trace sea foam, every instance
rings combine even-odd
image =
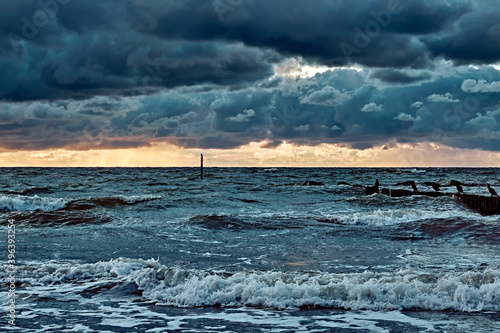
[[[69,201],[69,200],[61,198],[41,197],[36,196],[25,196],[17,195],[13,196],[9,195],[0,195],[0,211],[16,212],[41,211],[53,211],[58,210],[64,207]]]
[[[368,271],[360,273],[296,272],[268,271],[239,271],[235,272],[185,269],[178,267],[167,267],[154,260],[119,259],[91,264],[62,264],[50,263],[38,265],[26,265],[18,267],[18,280],[34,286],[57,286],[65,291],[65,298],[74,286],[75,292],[81,292],[81,284],[102,281],[120,283],[134,283],[141,292],[143,297],[162,305],[185,307],[216,306],[233,307],[249,306],[281,309],[303,307],[319,307],[361,310],[396,310],[407,309],[430,310],[451,310],[467,312],[488,311],[500,311],[500,273],[499,269],[459,272],[419,272],[409,269],[383,273]],[[2,280],[6,280],[7,276],[2,276]]]

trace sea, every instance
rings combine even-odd
[[[421,191],[434,191],[425,182],[448,184],[452,179],[465,183],[464,192],[489,196],[485,183],[500,191],[500,168],[205,168],[202,180],[199,168],[2,168],[0,174],[0,249],[3,253],[0,272],[0,332],[442,332],[500,332],[500,216],[484,216],[462,205],[453,195],[458,190],[453,186],[441,187],[446,196],[434,197],[419,195],[396,198],[380,194],[365,195],[362,185],[371,187],[378,178],[381,188],[412,190],[409,186],[395,184],[413,180]],[[325,185],[302,186],[307,181],[319,182]],[[15,255],[15,265],[7,261],[9,253]],[[7,236],[14,227],[16,236]]]

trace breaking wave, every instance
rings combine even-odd
[[[79,199],[61,198],[17,195],[0,195],[0,212],[28,212],[39,211],[50,212],[62,209],[71,210],[81,210],[94,208],[96,206],[108,207],[128,205],[132,205],[143,202],[162,198],[163,196],[146,194],[148,195],[124,196],[110,196]]]
[[[247,306],[282,309],[306,307],[317,307],[347,309],[388,310],[397,309],[426,310],[450,310],[467,312],[486,311],[500,311],[500,270],[494,269],[460,272],[455,271],[432,273],[419,272],[409,269],[383,273],[368,271],[360,273],[339,274],[320,272],[242,271],[235,272],[202,270],[191,270],[167,267],[154,260],[136,260],[119,258],[119,259],[91,264],[61,264],[49,263],[18,266],[18,279],[22,283],[31,285],[30,292],[36,294],[37,286],[51,286],[51,297],[67,297],[72,291],[76,294],[88,293],[97,294],[102,290],[121,285],[135,284],[134,288],[121,288],[122,292],[127,293],[141,294],[144,299],[162,305],[181,307],[195,307],[212,306],[235,307]],[[5,274],[6,269],[2,269],[1,278],[4,284],[8,278]]]
[[[122,205],[131,205],[142,202],[154,200],[163,198],[161,197],[163,196],[147,194],[149,195],[124,196],[122,195],[117,196],[103,197],[91,198],[90,201],[95,204],[101,206],[108,207]]]
[[[373,211],[367,212],[340,213],[328,215],[323,215],[320,220],[324,222],[331,222],[339,224],[356,224],[382,226],[395,225],[421,221],[444,220],[452,220],[467,219],[479,221],[493,221],[496,217],[478,216],[475,212],[464,210],[450,211],[452,210],[439,211],[423,209],[416,209],[410,208],[408,209],[378,209]]]
[[[44,211],[46,212],[58,210],[64,207],[69,201],[68,199],[58,198],[45,197],[31,196],[33,197],[17,195],[13,196],[7,195],[8,196],[0,195],[0,211],[7,212],[16,212],[39,211]]]

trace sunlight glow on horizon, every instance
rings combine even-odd
[[[321,144],[317,146],[299,146],[284,142],[276,148],[262,148],[268,142],[254,142],[238,148],[225,150],[217,149],[185,149],[164,143],[154,144],[150,147],[114,150],[93,150],[81,151],[61,149],[38,151],[28,151],[4,152],[0,153],[0,167],[198,167],[200,162],[200,153],[204,154],[205,167],[395,167],[494,167],[500,165],[500,153],[477,150],[458,149],[432,143],[420,143],[415,145],[405,144],[395,144],[362,150],[353,149],[334,144]]]

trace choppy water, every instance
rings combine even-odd
[[[433,198],[422,196],[395,198],[375,194],[366,197],[361,188],[343,185],[338,182],[371,185],[378,178],[383,188],[407,180],[415,180],[421,190],[433,190],[421,185],[428,180],[446,184],[451,179],[474,184],[489,183],[500,190],[500,169],[299,169],[207,168],[205,180],[198,179],[198,170],[189,168],[11,168],[0,170],[0,247],[7,257],[7,220],[15,219],[17,272],[16,327],[7,324],[8,298],[7,265],[2,261],[0,298],[5,320],[0,325],[1,331],[44,332],[169,332],[173,331],[200,332],[487,332],[500,331],[500,217],[483,216],[466,208],[450,196]],[[489,195],[485,186],[465,187],[466,192]],[[306,180],[322,181],[325,186],[300,186]],[[445,187],[442,191],[454,193],[454,187]]]

